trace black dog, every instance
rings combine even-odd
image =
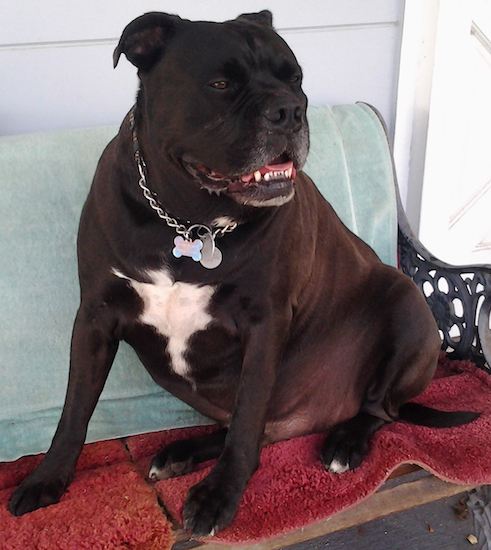
[[[232,522],[244,489],[257,466],[262,445],[334,427],[322,450],[322,461],[331,473],[356,468],[366,455],[370,436],[384,424],[400,418],[431,424],[449,425],[470,420],[474,416],[436,412],[405,403],[420,393],[432,378],[441,344],[434,319],[417,287],[397,270],[383,265],[368,246],[346,229],[307,176],[300,171],[308,154],[307,101],[301,87],[302,72],[292,52],[272,28],[271,13],[264,11],[223,23],[191,22],[161,13],[145,14],[126,27],[114,55],[115,66],[122,52],[139,70],[141,85],[136,105],[101,158],[81,219],[78,244],[81,303],[74,326],[69,383],[62,417],[47,457],[13,494],[9,509],[17,515],[57,502],[71,480],[89,422],[121,339],[131,344],[154,379],[173,394],[225,427],[211,436],[170,445],[155,458],[149,475],[158,479],[188,472],[197,461],[219,457],[211,473],[190,491],[184,509],[185,526],[200,536],[212,533]]]

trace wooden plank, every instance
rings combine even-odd
[[[393,479],[401,477],[414,472],[419,471],[422,469],[420,466],[414,464],[406,463],[407,464],[402,464],[395,469],[389,476],[387,479]]]
[[[456,485],[442,480],[433,476],[428,476],[413,482],[405,483],[383,491],[378,492],[356,506],[333,517],[265,542],[244,546],[240,545],[242,550],[275,550],[322,536],[392,514],[458,494],[473,489],[477,485]],[[238,547],[231,545],[227,545],[210,542],[202,545],[204,550],[230,550]],[[177,543],[174,549],[179,550],[181,543]]]

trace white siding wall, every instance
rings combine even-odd
[[[45,0],[39,3],[28,0],[0,0],[0,135],[120,123],[134,101],[137,87],[136,69],[123,58],[116,70],[112,70],[112,52],[123,29],[134,17],[153,10],[174,13],[188,19],[222,20],[234,18],[241,13],[269,9],[273,12],[275,26],[292,48],[304,70],[306,91],[312,104],[334,104],[362,101],[371,103],[381,111],[392,134],[394,125],[401,31],[404,0],[217,0],[213,1],[193,0],[182,1],[172,0],[85,0],[81,2],[67,2],[63,0]]]

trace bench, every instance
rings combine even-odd
[[[71,330],[79,299],[75,247],[78,219],[99,157],[104,147],[117,131],[117,127],[99,127],[0,138],[1,189],[0,284],[0,461],[11,461],[23,456],[46,451],[54,434],[64,400]],[[491,266],[453,266],[439,260],[426,250],[411,230],[400,201],[393,162],[385,125],[376,110],[365,104],[310,108],[308,114],[311,131],[311,150],[305,170],[313,179],[347,226],[374,248],[384,262],[399,267],[419,286],[435,316],[443,339],[442,347],[453,359],[472,359],[480,368],[488,369],[491,362],[490,314],[491,308]],[[142,367],[131,349],[123,344],[119,352],[100,401],[90,423],[87,441],[95,441],[175,428],[205,424],[209,421],[157,386]],[[409,506],[463,491],[467,487],[457,486],[426,476],[374,495],[359,507],[340,515],[328,528],[343,528],[390,512],[402,505]],[[277,548],[327,532],[325,525],[271,543],[263,548]],[[397,474],[415,475],[404,467]]]

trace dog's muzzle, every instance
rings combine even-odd
[[[293,161],[285,154],[284,154],[273,159],[268,163],[249,173],[245,173],[241,175],[227,176],[207,167],[202,164],[189,162],[183,159],[183,165],[203,189],[207,190],[211,194],[226,194],[240,204],[251,206],[279,206],[291,200],[294,194],[294,182],[297,172]]]

